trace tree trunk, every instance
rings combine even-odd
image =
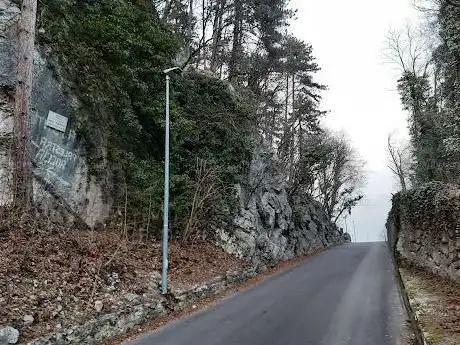
[[[198,62],[199,64],[202,59],[203,63],[203,67],[206,71],[207,65],[207,47],[206,40],[207,22],[208,20],[206,11],[207,7],[206,4],[206,0],[202,0],[202,39],[201,37],[202,43],[202,48],[200,51],[198,58]]]
[[[193,29],[194,31],[193,24],[193,18],[194,14],[193,10],[194,2],[193,0],[189,0],[189,9],[187,21],[187,44],[186,46],[187,52],[186,56],[188,57],[190,56],[192,51],[193,35]]]
[[[229,65],[229,80],[232,82],[236,82],[239,75],[242,53],[243,20],[243,0],[235,0],[234,3],[233,33],[233,39],[232,50]]]
[[[295,119],[295,75],[293,75],[292,78],[292,114],[290,124],[291,127],[290,132],[290,139],[291,143],[290,147],[290,151],[289,156],[290,154],[289,165],[289,171],[290,181],[292,181],[294,168],[294,164],[295,154],[294,156],[295,148],[295,125],[294,127]]]
[[[401,190],[404,194],[405,192],[406,194],[407,190],[406,182],[403,175],[400,175],[399,178],[400,178]]]
[[[298,123],[299,127],[298,132],[298,140],[299,154],[298,161],[301,162],[302,162],[303,156],[303,131],[302,122],[300,118]]]
[[[287,134],[288,122],[288,115],[289,109],[288,111],[289,103],[289,74],[286,74],[286,91],[285,108],[285,112],[284,125],[284,129]]]
[[[15,93],[14,126],[14,189],[14,205],[22,208],[26,210],[30,207],[32,199],[32,185],[29,162],[30,158],[28,149],[30,136],[29,119],[29,101],[31,93],[33,73],[33,61],[34,49],[37,0],[23,0],[21,18],[19,25],[18,59],[17,68],[17,77]]]
[[[213,28],[213,38],[211,58],[210,68],[212,72],[216,72],[217,68],[217,58],[219,51],[219,47],[221,40],[222,36],[223,14],[224,14],[225,0],[219,0],[216,6],[216,11],[214,19]]]

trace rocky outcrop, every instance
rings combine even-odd
[[[436,183],[431,183],[403,194],[398,194],[393,197],[393,206],[386,223],[390,246],[394,251],[397,258],[402,259],[412,264],[426,269],[434,273],[460,281],[460,191],[459,187]]]
[[[103,190],[109,182],[107,176],[98,176],[98,180],[90,174],[90,168],[84,144],[76,132],[76,124],[71,115],[80,107],[77,99],[59,78],[56,72],[37,50],[34,57],[34,74],[32,91],[30,120],[32,139],[30,150],[31,154],[34,179],[34,200],[52,219],[62,222],[82,221],[91,228],[107,219],[111,207],[111,200],[109,194]],[[0,203],[5,204],[11,200],[11,142],[13,127],[12,117],[14,78],[14,45],[20,10],[14,2],[7,0],[0,0],[0,179]],[[108,162],[102,162],[103,166]],[[105,171],[110,169],[99,169]]]
[[[237,196],[239,207],[232,224],[227,224],[216,230],[217,242],[228,252],[249,261],[259,272],[282,261],[290,259],[296,256],[308,254],[320,249],[344,243],[350,241],[350,237],[330,222],[320,204],[307,196],[290,199],[287,192],[285,178],[276,156],[272,150],[261,144],[254,154],[249,173],[247,183],[236,186]]]
[[[13,28],[18,19],[20,12],[18,7],[9,1],[5,0],[0,0],[0,204],[4,204],[11,201],[11,177],[10,150],[12,145],[13,111],[14,106],[12,96],[13,85],[12,74],[14,63],[12,47],[11,43],[14,36]]]

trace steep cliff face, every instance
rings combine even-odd
[[[110,212],[111,200],[103,190],[108,181],[106,176],[101,176],[97,180],[89,174],[89,168],[85,146],[76,133],[76,124],[71,114],[80,107],[78,100],[60,79],[56,70],[51,67],[37,50],[34,59],[34,75],[31,102],[30,125],[32,137],[30,151],[34,181],[34,199],[53,219],[64,222],[79,220],[92,227],[106,219]],[[16,4],[8,0],[0,0],[0,134],[2,141],[0,148],[0,184],[1,202],[5,203],[11,200],[11,142],[13,126],[12,115],[12,91],[14,87],[14,63],[15,39],[17,35],[17,23],[20,13]]]
[[[247,182],[236,187],[239,205],[238,210],[233,222],[217,230],[217,241],[226,251],[249,261],[259,270],[263,270],[284,260],[290,259],[296,256],[308,254],[316,250],[348,242],[352,239],[340,229],[330,222],[320,204],[308,197],[303,197],[293,201],[289,200],[286,188],[285,177],[275,155],[271,149],[264,148],[261,144],[254,154]]]
[[[393,199],[393,207],[388,217],[387,226],[389,242],[397,257],[417,266],[421,267],[440,275],[449,277],[454,280],[460,280],[460,213],[460,192],[457,187],[436,183],[431,183],[403,194],[397,194]]]

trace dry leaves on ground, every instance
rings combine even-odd
[[[102,302],[101,314],[118,310],[128,303],[133,303],[126,296],[142,296],[146,298],[159,294],[158,283],[158,275],[161,270],[161,244],[157,242],[147,243],[133,243],[125,241],[118,231],[78,231],[58,226],[46,220],[28,216],[22,216],[12,221],[8,219],[0,224],[0,307],[0,324],[12,326],[20,330],[23,341],[84,322],[99,314],[100,303],[95,307],[96,301]],[[241,269],[243,263],[207,242],[203,241],[191,244],[172,243],[170,250],[170,266],[172,284],[191,285],[208,280],[227,272]],[[24,316],[32,316],[34,321],[30,326],[24,322]]]

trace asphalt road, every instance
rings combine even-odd
[[[145,335],[128,345],[392,345],[399,344],[400,331],[405,318],[399,291],[386,245],[382,243],[367,243],[346,245],[332,249],[310,259],[302,265],[270,278],[259,285],[220,302],[216,306],[171,324],[156,332]]]

